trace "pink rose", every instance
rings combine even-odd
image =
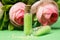
[[[19,2],[15,4],[11,7],[9,14],[10,20],[15,24],[18,26],[25,24],[24,23],[23,19],[24,21],[24,15],[25,11],[24,13],[25,8],[25,4],[21,2]]]
[[[32,5],[31,9],[31,13],[34,13],[32,14],[36,13],[36,16],[39,22],[43,25],[50,25],[56,22],[58,18],[58,8],[56,3],[52,0],[40,0],[42,1],[38,1]]]
[[[57,7],[51,4],[47,4],[49,5],[46,5],[42,7],[41,6],[39,7],[36,15],[39,22],[43,25],[50,25],[56,22],[58,18],[58,9],[56,8]]]

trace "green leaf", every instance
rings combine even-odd
[[[7,14],[6,13],[5,11],[4,14],[1,26],[0,28],[2,29],[3,27],[7,27],[9,19]]]
[[[57,1],[57,3],[60,10],[60,0]]]
[[[41,25],[38,21],[37,16],[36,18],[36,13],[35,15],[34,13],[33,18],[32,24],[33,22],[32,26],[33,24],[33,28],[36,27],[40,26]]]
[[[2,3],[5,5],[9,4],[13,4],[17,2],[21,1],[23,0],[2,0]]]
[[[28,0],[28,3],[26,4],[31,5],[35,2],[37,1],[35,0]]]
[[[56,2],[60,0],[54,0]]]
[[[12,5],[5,5],[1,8],[5,11],[9,11],[9,10]]]
[[[27,1],[29,0],[22,0],[22,3],[23,1],[26,5],[27,3]]]
[[[10,22],[8,25],[8,30],[13,30],[14,28],[14,27]]]
[[[9,17],[5,11],[4,16],[4,20],[3,18],[4,22],[7,22],[9,19]]]

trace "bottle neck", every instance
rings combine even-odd
[[[31,5],[26,5],[25,8],[25,13],[30,13]]]

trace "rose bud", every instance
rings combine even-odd
[[[35,9],[36,11],[35,12],[36,12],[36,16],[37,16],[38,21],[43,25],[50,25],[56,22],[58,18],[58,7],[57,4],[53,0],[42,0],[40,1],[40,4],[38,3],[33,4],[32,6],[35,7]],[[31,10],[34,10],[32,7]],[[36,4],[38,5],[36,8]],[[34,6],[35,5],[35,6]],[[38,7],[38,8],[37,7]],[[36,9],[37,8],[37,9]]]
[[[23,19],[24,19],[24,15],[25,11],[24,13],[25,5],[25,4],[21,2],[19,2],[15,4],[11,7],[9,14],[10,20],[13,25],[18,26],[22,26],[24,24]]]

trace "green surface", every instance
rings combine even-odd
[[[13,31],[7,31],[9,30],[0,31],[0,40],[60,40],[60,29],[53,29],[50,34],[48,34],[41,36],[38,37],[34,36],[25,36],[23,32],[24,31],[15,31],[17,30]]]
[[[55,23],[50,27],[55,28],[60,28],[60,17],[59,17],[56,23]]]

